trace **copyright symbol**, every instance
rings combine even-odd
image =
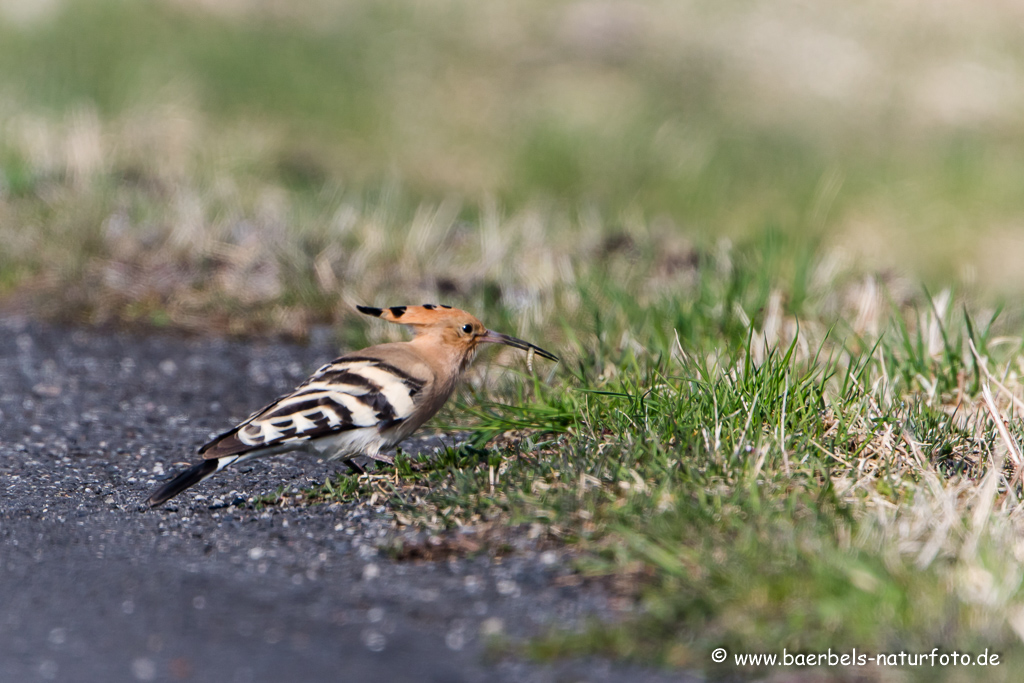
[[[711,655],[713,662],[718,663],[724,662],[727,656],[727,651],[722,647],[714,649]]]

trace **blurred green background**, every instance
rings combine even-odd
[[[537,322],[560,307],[545,303],[554,287],[568,285],[608,254],[671,278],[701,251],[769,236],[792,250],[810,249],[834,267],[1013,294],[1024,286],[1017,262],[1024,254],[1024,131],[1020,11],[1010,3],[818,2],[505,2],[176,0],[137,2],[0,0],[0,294],[8,305],[99,321],[118,319],[240,330],[271,327],[301,334],[318,321],[335,321],[356,300],[394,303],[423,297],[486,306],[488,296],[529,309]]]

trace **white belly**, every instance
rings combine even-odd
[[[333,435],[311,440],[305,443],[305,450],[325,459],[332,460],[363,455],[373,458],[377,456],[380,450],[389,446],[375,426],[343,431]]]

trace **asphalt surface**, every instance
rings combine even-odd
[[[402,561],[381,550],[398,533],[381,509],[364,503],[257,508],[248,501],[284,486],[300,488],[316,483],[345,466],[285,455],[226,471],[153,512],[139,505],[156,484],[194,458],[196,446],[296,384],[337,353],[324,341],[306,346],[69,329],[9,317],[0,321],[0,683],[27,681],[214,681],[225,683],[300,681],[630,681],[697,680],[685,674],[591,660],[542,664],[515,657],[489,657],[487,644],[494,636],[515,644],[553,628],[578,629],[590,619],[614,620],[629,616],[630,604],[594,583],[575,581],[566,549],[539,546],[523,532],[506,555],[456,553],[437,561]]]

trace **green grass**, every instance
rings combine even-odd
[[[355,483],[344,475],[309,494],[312,500],[350,500],[376,492],[401,522],[436,529],[488,523],[537,524],[581,553],[576,569],[588,576],[636,576],[643,614],[624,625],[595,624],[581,633],[554,632],[527,648],[536,657],[600,654],[705,670],[716,675],[735,674],[735,666],[712,667],[708,654],[719,645],[733,652],[908,651],[929,651],[937,645],[971,652],[1000,651],[1005,662],[1020,661],[1021,650],[1011,625],[1023,598],[1018,563],[1020,523],[1013,513],[1023,496],[1019,480],[1010,486],[1014,472],[979,391],[991,381],[969,351],[969,340],[1000,369],[1019,360],[1021,321],[998,318],[980,324],[958,306],[920,294],[902,312],[885,305],[874,314],[890,321],[876,339],[856,335],[841,322],[819,317],[828,300],[811,294],[804,302],[806,319],[783,313],[785,334],[764,344],[766,305],[760,279],[776,282],[804,269],[797,263],[764,262],[762,244],[734,255],[748,272],[702,278],[688,303],[666,296],[633,319],[626,309],[600,301],[583,315],[596,321],[560,351],[568,358],[551,383],[513,372],[487,393],[471,392],[445,418],[472,435],[462,446],[412,460],[399,457],[395,472]],[[1001,395],[999,404],[1017,444],[1024,436],[1012,405]],[[733,324],[738,314],[728,302],[741,302],[754,326]],[[682,321],[705,333],[676,338],[672,326]],[[990,680],[1011,680],[1003,667]],[[1012,346],[999,336],[1014,331]]]
[[[188,2],[67,1],[36,20],[18,21],[7,3],[0,13],[0,308],[69,320],[221,333],[306,335],[328,328],[344,349],[402,337],[401,330],[360,320],[352,307],[440,301],[471,310],[492,327],[549,347],[564,359],[554,372],[539,358],[533,375],[509,351],[473,371],[465,394],[438,421],[468,435],[462,445],[433,454],[399,456],[394,471],[336,479],[299,496],[303,502],[383,500],[398,522],[442,532],[463,525],[536,524],[578,552],[578,573],[629,588],[644,608],[629,622],[549,634],[526,648],[537,657],[595,653],[731,675],[708,662],[712,647],[758,650],[996,648],[1019,663],[1022,621],[1020,487],[1008,449],[1020,444],[1022,330],[1019,222],[1024,213],[1022,129],[1012,92],[1021,61],[1019,21],[999,8],[885,11],[835,2],[798,9],[743,3],[413,2],[239,3],[215,12]],[[986,672],[994,680],[1013,678],[1006,666]],[[978,671],[943,671],[953,681]]]

